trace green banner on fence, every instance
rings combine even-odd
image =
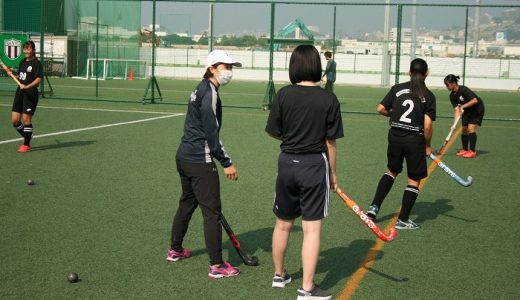
[[[20,62],[25,56],[23,52],[23,45],[28,39],[26,34],[20,34],[0,33],[0,45],[2,46],[2,50],[0,52],[1,59],[4,63],[6,65],[11,68],[18,68]]]

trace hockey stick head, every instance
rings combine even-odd
[[[338,186],[335,191],[346,205],[351,209],[374,234],[380,239],[385,242],[390,242],[395,239],[397,233],[395,228],[390,229],[389,235],[386,235],[380,227],[375,224],[373,220],[369,218],[353,199],[349,196]]]
[[[388,242],[390,242],[394,240],[397,234],[397,230],[395,228],[391,228],[389,232],[389,235],[385,236],[384,237],[383,241]]]
[[[240,243],[236,237],[234,233],[229,233],[228,231],[228,235],[234,248],[236,249],[238,253],[245,265],[252,266],[258,266],[259,262],[258,257],[254,256],[255,255],[250,255],[244,252],[241,247]]]
[[[467,187],[471,185],[474,179],[470,176],[467,177],[467,180],[465,180],[458,175],[452,170],[444,163],[440,160],[432,153],[431,152],[430,157],[443,171],[444,171],[454,180],[461,185],[465,187]]]
[[[460,184],[466,187],[470,186],[471,185],[473,181],[473,177],[472,176],[468,176],[466,181],[460,182]]]
[[[257,256],[246,254],[245,253],[243,261],[245,265],[252,266],[257,266],[259,265],[259,261]]]
[[[245,253],[242,249],[240,243],[237,238],[235,234],[231,228],[229,224],[222,213],[220,215],[221,219],[221,223],[229,237],[232,244],[235,249],[244,263],[245,265],[252,266],[258,266],[259,262],[258,257]]]

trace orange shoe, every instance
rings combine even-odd
[[[23,144],[18,148],[17,152],[19,153],[23,153],[28,152],[31,150],[31,147]]]
[[[467,151],[464,155],[461,156],[464,158],[476,158],[477,156],[477,155],[476,151],[472,151],[471,150]]]
[[[468,150],[464,149],[460,149],[456,154],[458,156],[462,156],[460,157],[464,156],[467,152],[469,152]]]

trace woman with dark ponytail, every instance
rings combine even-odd
[[[428,64],[418,57],[411,62],[409,71],[410,81],[394,85],[378,106],[377,111],[381,114],[390,118],[390,129],[388,135],[387,162],[387,170],[380,180],[373,200],[367,212],[368,216],[374,220],[385,198],[390,191],[397,176],[402,171],[404,158],[406,159],[408,180],[408,184],[403,193],[401,209],[395,227],[399,229],[417,229],[421,226],[408,218],[418,196],[420,181],[427,176],[427,167],[426,158],[431,152],[432,121],[436,119],[436,98],[426,86],[425,82],[428,72]]]
[[[461,77],[450,74],[445,77],[444,82],[448,90],[451,92],[449,96],[451,104],[454,108],[454,119],[461,114],[462,124],[462,133],[461,137],[462,143],[462,148],[455,155],[467,158],[474,158],[477,156],[476,149],[477,136],[476,132],[477,126],[481,126],[485,111],[484,104],[481,98],[477,96],[474,92],[467,87],[458,84],[458,79]]]

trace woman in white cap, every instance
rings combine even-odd
[[[234,60],[225,52],[221,50],[215,50],[208,55],[205,73],[202,80],[193,91],[189,99],[183,134],[176,156],[176,166],[181,179],[182,191],[178,208],[173,221],[171,235],[171,246],[167,254],[167,261],[173,262],[190,257],[190,251],[182,246],[183,240],[188,228],[190,219],[196,208],[200,206],[204,221],[204,230],[205,242],[209,257],[209,271],[208,275],[211,279],[235,276],[240,273],[239,269],[222,259],[222,248],[221,205],[219,175],[214,160],[218,161],[224,169],[227,178],[234,181],[238,179],[238,174],[236,168],[220,140],[219,134],[222,122],[222,106],[218,91],[220,86],[228,84],[232,78],[232,70],[233,66],[241,67],[241,63]]]

